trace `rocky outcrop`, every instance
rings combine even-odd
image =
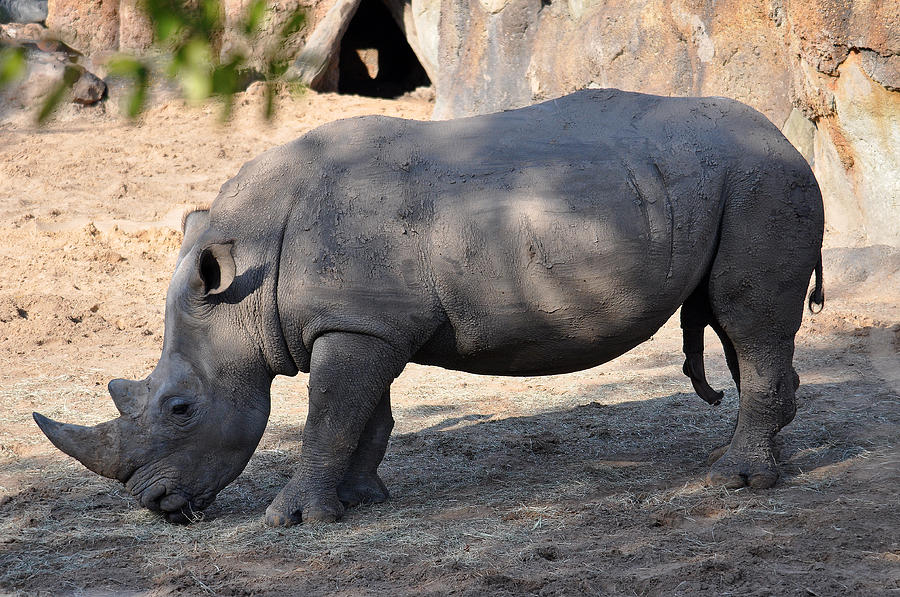
[[[104,81],[92,73],[86,70],[82,70],[80,76],[71,89],[71,94],[72,102],[82,105],[92,105],[100,101],[105,95],[107,91],[107,87]]]
[[[0,89],[0,116],[11,109],[34,109],[67,77],[71,86],[68,97],[72,102],[83,106],[95,104],[106,96],[107,84],[80,64],[81,54],[50,36],[45,28],[36,24],[0,24],[0,44],[20,47],[25,51],[26,68],[24,77],[10,86]]]
[[[119,44],[119,0],[49,0],[46,24],[62,41],[85,54],[92,55],[102,52],[118,50]]]
[[[61,40],[87,55],[93,56],[120,51],[141,51],[149,49],[153,42],[153,28],[140,8],[140,0],[49,0],[46,24]],[[297,7],[308,5],[306,0],[274,0],[269,2],[270,12],[260,31],[253,39],[247,39],[241,30],[241,21],[251,0],[221,0],[224,29],[214,43],[224,57],[236,51],[249,57],[251,66],[261,67],[283,25]],[[302,47],[305,40],[305,32],[301,31],[282,42],[282,50],[288,55],[296,55]],[[311,15],[317,14],[313,0],[308,8]]]
[[[337,88],[337,81],[328,81],[329,75],[334,78],[336,62],[340,52],[341,40],[358,8],[361,0],[337,0],[332,6],[310,34],[305,46],[294,62],[289,76],[298,80],[305,85],[315,88],[330,87]]]
[[[255,68],[262,68],[268,58],[268,54],[276,48],[280,50],[283,56],[290,57],[300,54],[311,28],[305,28],[283,40],[280,39],[281,29],[297,8],[305,9],[308,22],[313,23],[317,22],[331,3],[313,0],[268,0],[270,12],[261,29],[253,38],[248,40],[239,30],[239,24],[251,0],[223,0],[225,15],[225,27],[221,49],[221,55],[226,56],[235,49],[240,50],[248,59],[249,64]]]

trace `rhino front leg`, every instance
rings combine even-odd
[[[353,506],[363,503],[380,503],[389,499],[389,492],[376,472],[383,459],[394,423],[391,413],[390,390],[384,392],[373,414],[364,428],[352,457],[347,471],[337,490],[339,499],[347,506]]]
[[[394,378],[407,362],[387,343],[376,337],[360,334],[333,332],[315,339],[311,356],[309,390],[309,411],[303,437],[299,470],[273,501],[266,511],[266,523],[272,526],[289,526],[304,521],[332,522],[343,516],[344,508],[338,496],[338,488],[351,466],[351,459],[359,444],[368,423],[373,417]],[[363,446],[370,442],[364,439]]]

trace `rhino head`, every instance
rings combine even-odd
[[[55,446],[100,475],[121,481],[143,506],[163,513],[170,522],[185,522],[211,503],[219,491],[239,475],[251,457],[265,429],[269,413],[270,383],[278,372],[259,337],[280,337],[273,287],[274,274],[265,269],[263,251],[224,240],[208,228],[209,212],[201,211],[188,215],[185,238],[166,299],[165,336],[161,359],[147,378],[139,381],[115,379],[107,386],[120,417],[91,427],[59,423],[34,412],[38,425]]]

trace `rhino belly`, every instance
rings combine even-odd
[[[542,193],[537,174],[525,191],[499,197],[479,194],[456,198],[456,203],[437,208],[430,248],[430,261],[434,272],[436,291],[448,320],[414,360],[450,368],[486,374],[531,375],[571,372],[606,362],[649,338],[676,310],[699,277],[699,271],[684,275],[684,268],[698,270],[702,259],[691,265],[684,254],[673,261],[673,218],[666,194],[637,193],[627,177],[606,176],[602,192],[592,184],[598,178],[568,180],[568,193]]]
[[[413,358],[413,362],[477,374],[527,376],[561,374],[590,368],[612,360],[650,338],[668,317],[661,317],[656,325],[644,322],[621,334],[605,334],[599,331],[596,336],[590,338],[583,327],[537,325],[527,315],[508,320],[511,325],[502,330],[504,334],[498,334],[499,327],[482,326],[483,336],[472,335],[470,327],[461,333],[450,324],[440,330]],[[565,329],[575,333],[566,334]]]
[[[623,256],[608,260],[597,254],[574,263],[547,265],[536,263],[506,276],[489,278],[458,277],[454,280],[465,287],[443,288],[442,303],[447,313],[447,321],[416,357],[415,361],[476,373],[502,375],[541,375],[571,372],[602,364],[624,353],[652,336],[680,305],[680,292],[662,292],[666,277],[643,263]]]

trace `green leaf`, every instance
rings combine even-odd
[[[197,24],[197,28],[208,40],[222,31],[223,11],[222,6],[219,0],[201,0],[199,20]]]
[[[107,71],[109,75],[113,76],[133,78],[137,77],[141,69],[146,69],[146,67],[134,57],[122,54],[114,57],[106,62]]]
[[[212,94],[213,86],[212,76],[208,69],[193,67],[186,67],[180,72],[179,77],[184,95],[189,101],[198,102],[207,98]]]
[[[233,111],[234,99],[233,94],[229,94],[222,97],[223,104],[222,106],[222,110],[220,114],[220,120],[223,122],[228,121],[231,117]]]
[[[11,84],[24,76],[27,68],[24,48],[18,47],[0,48],[0,89]]]
[[[107,68],[110,76],[117,76],[132,79],[132,88],[124,103],[125,112],[129,119],[135,119],[143,109],[147,95],[149,79],[149,68],[143,63],[128,55],[118,55],[107,62]]]
[[[148,83],[146,78],[137,81],[132,92],[128,97],[125,103],[125,107],[126,113],[129,119],[134,119],[143,111],[146,100],[148,87]]]
[[[177,14],[166,12],[153,16],[151,20],[153,20],[155,25],[155,32],[157,43],[165,44],[178,35],[185,27],[185,22]]]
[[[160,18],[156,25],[156,30],[157,38],[161,43],[165,43],[178,34],[182,30],[183,25],[178,19],[171,15],[167,15]]]
[[[267,80],[265,84],[264,105],[264,116],[266,120],[271,120],[274,114],[275,108],[275,94],[276,90],[275,86],[275,82],[271,80]]]
[[[296,7],[291,13],[287,20],[283,23],[280,34],[281,41],[283,41],[290,36],[302,29],[306,22],[306,11],[301,7]]]
[[[186,44],[182,49],[182,56],[186,66],[201,69],[210,67],[212,63],[212,49],[210,44],[205,38],[193,37]]]
[[[266,0],[253,0],[248,6],[241,24],[241,28],[245,36],[252,36],[257,33],[262,25],[268,7]]]
[[[291,62],[284,60],[279,60],[275,59],[268,62],[266,70],[269,78],[278,78],[282,77],[290,66]]]
[[[239,78],[239,74],[235,63],[224,65],[214,68],[212,75],[212,92],[219,95],[233,95],[237,90]]]
[[[43,103],[37,117],[37,124],[42,125],[49,118],[65,98],[72,87],[80,78],[82,71],[78,68],[72,65],[66,65],[62,78],[49,94]]]

